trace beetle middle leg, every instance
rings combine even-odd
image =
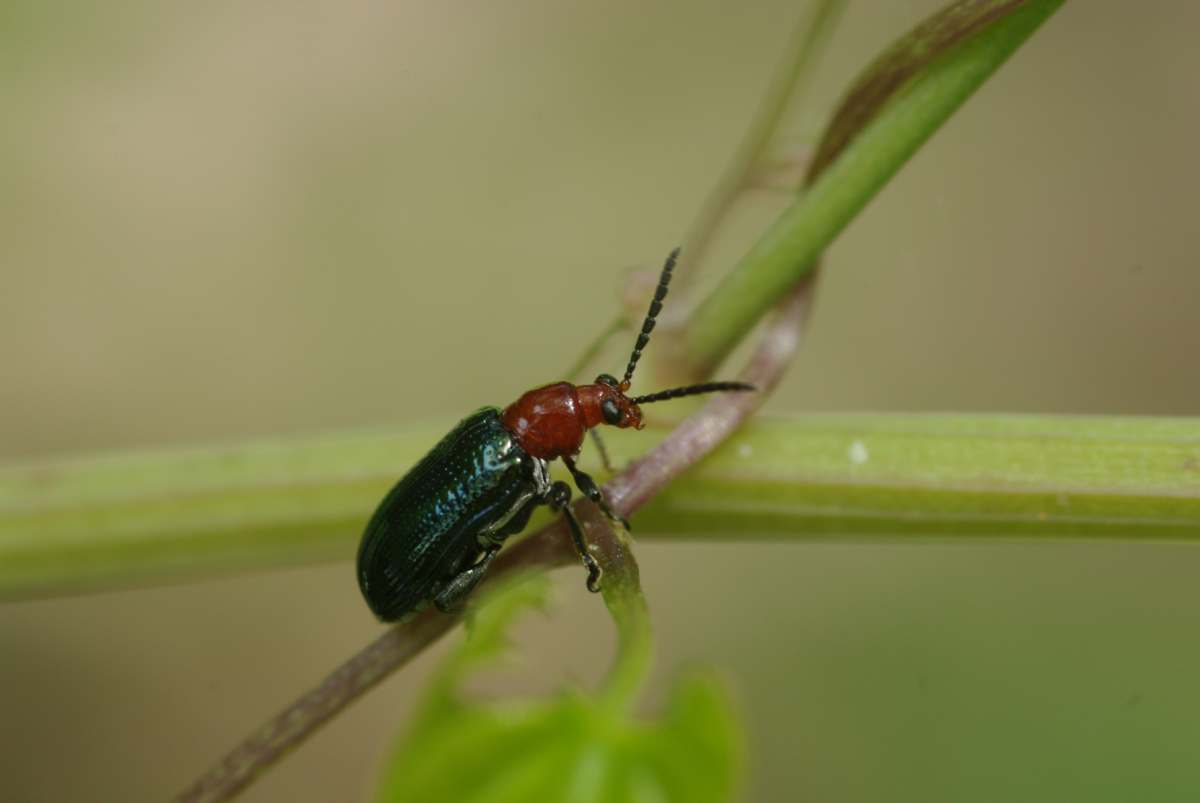
[[[545,500],[553,512],[561,511],[565,514],[573,542],[589,574],[587,582],[588,589],[594,593],[600,591],[600,581],[603,573],[601,568],[588,550],[582,527],[570,505],[571,495],[570,487],[564,481],[557,481],[552,484]]]
[[[626,518],[615,513],[609,505],[601,490],[592,477],[578,468],[573,459],[564,456],[563,461],[570,472],[580,492],[600,508],[605,515],[612,521],[621,524],[626,530],[631,531],[630,524]]]
[[[450,578],[434,597],[433,601],[436,607],[444,613],[458,613],[463,610],[465,600],[483,578],[490,564],[500,549],[500,544],[492,544],[486,550],[480,560]]]

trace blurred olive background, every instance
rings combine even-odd
[[[752,2],[271,3],[45,3],[9,0],[0,16],[0,279],[0,459],[232,441],[455,416],[556,377],[614,312],[628,267],[656,264],[677,241],[741,135],[804,3]],[[749,730],[747,801],[1192,801],[1200,791],[1200,549],[1189,544],[759,544],[644,544],[638,552],[660,642],[655,694],[685,665],[716,665],[728,675]],[[1190,3],[1068,3],[933,140],[847,231],[829,256],[809,337],[772,410],[1046,411],[1063,413],[1200,414],[1195,217],[1199,8]],[[0,605],[0,797],[7,801],[150,801],[166,799],[242,736],[378,633],[351,576],[352,533],[344,563],[176,586]],[[251,789],[246,801],[354,800],[363,794],[442,646],[359,703]],[[529,622],[519,634],[525,665],[487,684],[494,691],[550,689],[599,677],[611,652],[610,625],[579,571],[560,572],[556,614]],[[881,48],[941,2],[852,3],[790,139],[811,143],[848,80]],[[707,268],[724,270],[781,205],[767,193],[746,204]]]

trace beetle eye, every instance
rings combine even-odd
[[[596,380],[596,384],[604,384],[613,387],[617,387],[618,383],[617,379],[611,375],[607,374],[600,374]]]
[[[601,412],[606,422],[611,425],[618,425],[621,419],[621,412],[619,407],[613,399],[609,398],[601,401]]]

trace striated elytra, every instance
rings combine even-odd
[[[573,543],[589,573],[588,589],[599,591],[601,570],[587,550],[582,528],[569,505],[572,493],[566,482],[549,480],[548,461],[562,458],[580,492],[598,505],[612,522],[628,527],[628,523],[611,509],[594,480],[574,463],[587,433],[600,425],[641,429],[644,423],[639,405],[703,393],[753,390],[753,386],[738,382],[710,382],[633,397],[627,395],[636,366],[660,312],[678,255],[678,248],[668,257],[622,381],[604,373],[588,386],[558,382],[529,391],[503,410],[486,406],[461,421],[389,491],[369,521],[358,549],[357,572],[360,589],[371,610],[383,621],[397,621],[433,602],[441,611],[456,612],[483,577],[507,537],[523,530],[536,506],[544,505],[565,513]]]

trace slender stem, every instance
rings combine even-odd
[[[229,800],[287,752],[306,740],[317,728],[397,669],[405,664],[448,631],[457,620],[432,610],[424,612],[402,626],[391,628],[333,672],[315,688],[303,695],[241,743],[174,799],[179,803]]]
[[[707,377],[787,290],[812,270],[820,254],[935,131],[1061,4],[1063,0],[959,0],[921,24],[873,63],[849,91],[810,165],[808,190],[770,226],[738,264],[688,317],[678,358],[685,376]]]
[[[688,418],[660,445],[606,485],[606,493],[616,509],[627,516],[726,439],[774,389],[795,353],[811,296],[812,283],[804,282],[782,303],[742,376],[760,390],[753,394],[724,394],[710,399],[703,409]],[[607,698],[617,707],[626,708],[632,704],[652,661],[653,644],[646,602],[641,590],[639,570],[626,534],[617,532],[603,543],[616,550],[606,555],[604,599],[618,629],[618,652],[605,690]],[[593,513],[593,521],[603,518]]]
[[[798,346],[801,328],[806,318],[813,287],[811,282],[803,281],[779,304],[745,370],[738,377],[760,388],[758,393],[720,394],[708,400],[702,409],[682,422],[665,440],[606,485],[606,493],[615,510],[628,517],[685,470],[713,450],[759,407],[777,384]]]
[[[787,59],[777,71],[730,163],[696,216],[685,238],[682,258],[686,265],[697,266],[702,263],[726,216],[771,154],[771,144],[777,140],[780,123],[797,107],[846,5],[846,0],[821,0],[813,4],[796,28],[785,51]],[[681,272],[679,285],[686,285],[697,272],[685,270]]]
[[[609,531],[612,537],[592,542],[594,551],[605,551],[600,559],[604,570],[603,598],[617,628],[618,642],[616,655],[605,684],[604,695],[614,708],[626,710],[633,705],[652,662],[653,644],[648,609],[640,584],[640,572],[627,534],[593,511],[592,521]]]
[[[636,565],[633,561],[633,553],[627,549],[628,562],[632,565],[632,572],[616,576],[619,581],[610,580],[603,589],[605,602],[617,628],[618,640],[617,654],[605,684],[604,695],[616,709],[628,710],[636,703],[637,695],[649,670],[653,655],[653,641],[647,604],[641,589]]]
[[[627,321],[626,315],[622,314],[617,316],[607,324],[597,337],[591,341],[567,372],[565,376],[568,381],[578,381],[598,358],[612,338],[626,329]]]
[[[175,799],[179,803],[214,803],[230,799],[272,764],[311,736],[320,726],[448,631],[457,618],[429,610],[392,629],[336,670],[316,688],[299,698],[230,752]],[[794,353],[808,297],[806,284],[793,292],[766,328],[761,342],[742,377],[760,386],[762,393],[732,394],[724,399],[713,399],[674,430],[656,449],[614,479],[606,489],[615,509],[628,516],[664,487],[667,482],[716,447],[774,388]],[[606,692],[616,705],[628,700],[649,663],[650,641],[636,565],[625,541],[610,528],[591,504],[577,503],[576,509],[587,530],[587,535],[597,559],[615,584],[605,598],[617,621],[622,651]],[[491,579],[530,566],[557,566],[575,560],[561,517],[501,554],[490,572]]]

